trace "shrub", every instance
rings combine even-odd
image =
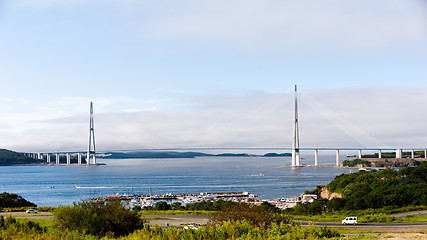
[[[112,235],[116,236],[123,236],[143,227],[143,220],[141,219],[136,211],[132,211],[128,209],[119,201],[102,202],[98,201],[82,201],[78,203],[74,203],[72,206],[60,206],[55,213],[55,218],[59,227],[63,229],[76,230],[85,233],[98,236]]]
[[[41,233],[46,231],[46,229],[42,227],[37,223],[33,221],[29,220],[19,221],[12,217],[8,217],[4,218],[2,215],[0,218],[0,229],[3,230],[13,230],[17,232],[36,232]]]
[[[264,206],[259,206],[251,204],[245,203],[237,203],[224,208],[216,215],[212,221],[213,225],[229,221],[235,222],[238,221],[248,221],[251,225],[259,227],[270,227],[274,223],[278,224],[283,223],[288,223],[290,219],[289,216],[280,213],[276,213],[272,208],[268,208]]]

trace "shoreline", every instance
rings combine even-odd
[[[359,169],[359,167],[350,167],[344,166],[328,165],[321,165],[317,166],[313,165],[309,165],[293,166],[287,165],[283,165],[279,167],[284,168],[299,168],[304,167],[321,168],[335,168],[352,169]]]

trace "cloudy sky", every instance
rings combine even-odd
[[[178,147],[291,147],[293,85],[297,83],[299,92],[301,147],[427,147],[427,2],[422,0],[306,0],[302,1],[270,0],[165,0],[161,1],[143,0],[0,0],[0,147],[21,151],[50,151],[83,150],[87,148],[89,121],[89,102],[94,101],[97,150]]]

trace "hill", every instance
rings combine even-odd
[[[315,190],[305,192],[311,194],[317,194],[320,198],[316,200],[312,203],[299,205],[290,211],[300,214],[319,214],[325,211],[356,210],[387,208],[391,209],[412,206],[427,206],[427,162],[423,162],[418,167],[407,167],[396,171],[389,168],[377,171],[361,171],[349,174],[342,174],[333,178],[335,179],[325,186],[318,186]]]
[[[326,186],[330,192],[336,192],[342,194],[346,209],[355,209],[378,208],[389,206],[397,206],[401,207],[411,205],[427,205],[427,163],[425,162],[416,167],[407,167],[396,171],[389,168],[377,171],[368,172],[364,171],[360,171],[356,173],[339,175],[331,182]]]
[[[0,166],[11,165],[17,165],[36,164],[40,164],[44,162],[44,161],[32,158],[20,153],[5,149],[0,149]]]

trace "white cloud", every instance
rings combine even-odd
[[[230,45],[234,48],[249,50],[257,49],[266,50],[278,49],[293,51],[297,48],[299,53],[305,53],[316,50],[320,52],[327,49],[357,52],[380,52],[400,46],[408,46],[425,42],[427,38],[427,31],[426,4],[421,1],[343,1],[339,0],[329,1],[285,1],[271,0],[265,1],[247,0],[221,1],[215,0],[199,2],[189,1],[174,5],[180,10],[168,16],[161,15],[148,21],[142,31],[149,31],[149,35],[159,36],[167,38],[181,38],[188,41],[211,45],[222,44]]]
[[[98,150],[182,147],[290,147],[292,128],[292,94],[272,94],[259,92],[243,96],[219,96],[203,99],[195,98],[191,101],[198,103],[198,107],[173,111],[158,109],[154,111],[128,112],[113,112],[95,113],[95,127],[97,146]],[[389,87],[391,88],[354,88],[330,90],[320,90],[300,93],[300,125],[301,147],[400,147],[407,148],[414,147],[423,148],[427,140],[427,133],[424,126],[427,112],[422,106],[427,100],[427,87],[405,88]],[[26,131],[18,133],[9,130],[0,136],[0,145],[22,151],[40,151],[85,150],[88,137],[88,116],[86,112],[60,118],[54,118],[31,125],[31,119],[26,119],[29,124]]]

